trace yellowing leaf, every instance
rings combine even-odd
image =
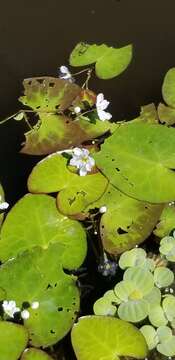
[[[72,342],[75,353],[78,360],[118,360],[120,356],[127,356],[132,357],[136,359],[141,359],[146,357],[148,351],[145,339],[141,333],[137,328],[130,324],[126,322],[112,317],[104,316],[87,316],[79,319],[78,323],[73,327],[72,334]]]

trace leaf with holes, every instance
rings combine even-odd
[[[154,203],[165,203],[175,199],[175,189],[174,185],[175,179],[175,129],[166,127],[161,125],[154,125],[146,123],[133,123],[121,125],[112,136],[108,138],[102,146],[100,151],[94,155],[97,166],[113,185],[126,194],[137,199]]]
[[[67,215],[75,215],[81,213],[89,204],[94,202],[102,196],[107,186],[108,182],[106,178],[99,172],[87,175],[83,177],[70,171],[67,165],[67,159],[60,154],[56,153],[46,158],[37,164],[34,168],[28,180],[28,187],[30,192],[35,193],[46,193],[59,192],[57,199],[57,203],[59,210],[63,213]]]
[[[89,65],[95,63],[95,68],[96,74],[99,78],[104,79],[110,79],[117,76],[125,70],[128,66],[131,61],[132,57],[132,45],[125,46],[121,48],[116,48],[110,47],[104,44],[100,45],[95,45],[97,44],[90,45],[86,43],[80,42],[82,43],[78,43],[71,53],[69,63],[73,66],[82,66]]]
[[[25,350],[21,358],[21,360],[52,360],[54,359],[45,352],[41,350],[33,348],[29,348]]]
[[[92,204],[85,210],[85,214],[88,214],[89,210],[106,206],[108,211],[102,215],[100,223],[100,232],[105,250],[113,254],[119,254],[134,247],[137,244],[141,243],[150,235],[160,216],[162,209],[162,205],[155,205],[139,201],[129,197],[119,191],[113,186],[109,185],[103,196],[96,202]]]
[[[133,325],[121,320],[112,317],[102,316],[87,316],[79,319],[78,323],[73,327],[71,338],[72,338],[72,343],[77,359],[78,360],[103,360],[101,359],[110,360],[119,360],[120,356],[127,356],[132,357],[136,359],[141,359],[146,357],[148,351],[145,339],[139,330]]]
[[[4,321],[0,321],[0,358],[3,360],[18,360],[21,354],[25,348],[28,342],[28,333],[27,331],[23,326],[19,325],[9,322]]]
[[[21,151],[23,153],[37,155],[48,154],[58,150],[69,148],[76,145],[76,146],[87,140],[89,140],[103,134],[108,131],[113,130],[114,125],[108,121],[104,122],[97,120],[92,124],[88,118],[80,117],[74,122],[71,117],[65,116],[62,112],[68,108],[74,103],[81,93],[81,88],[77,85],[61,79],[49,77],[42,77],[40,78],[33,78],[24,80],[24,96],[20,97],[21,102],[32,109],[35,115],[39,117],[38,123],[33,128],[25,134],[26,140]]]
[[[5,261],[12,257],[14,257],[25,250],[33,248],[35,246],[40,246],[45,249],[52,243],[61,243],[64,247],[64,252],[62,255],[62,262],[64,267],[71,269],[79,267],[84,260],[87,251],[86,236],[85,232],[81,224],[64,216],[57,210],[55,199],[47,195],[37,195],[27,194],[20,200],[17,203],[8,214],[2,227],[0,245],[0,257],[1,261]]]
[[[79,309],[79,292],[75,283],[76,279],[71,276],[64,273],[62,266],[62,257],[64,253],[64,245],[56,243],[49,246],[47,250],[39,248],[34,248],[19,255],[13,260],[6,262],[0,269],[0,287],[6,291],[6,300],[12,299],[16,301],[17,306],[21,308],[24,301],[30,304],[35,301],[39,302],[39,309],[28,308],[30,315],[29,319],[25,320],[24,323],[29,332],[30,343],[37,347],[43,346],[45,347],[55,343],[65,336],[70,329],[76,317],[76,314]]]
[[[80,94],[81,88],[77,85],[68,81],[62,79],[51,77],[36,77],[23,80],[24,92],[24,96],[21,96],[19,99],[23,104],[30,107],[37,112],[52,112],[54,113],[58,111],[63,111],[68,108],[72,103],[75,98]]]

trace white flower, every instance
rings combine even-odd
[[[104,111],[108,106],[109,105],[109,101],[108,101],[104,99],[104,95],[101,93],[97,95],[96,104],[97,113],[100,120],[105,121],[105,120],[109,120],[113,117],[112,116],[109,112]]]
[[[72,76],[69,70],[66,66],[62,65],[59,69],[59,77],[60,79],[69,80],[71,82],[73,81]]]
[[[106,206],[102,206],[101,208],[100,206],[99,212],[102,214],[106,212],[107,211],[107,207]]]
[[[70,161],[70,165],[77,167],[78,171],[79,169],[79,174],[80,176],[84,176],[87,175],[87,172],[90,172],[95,164],[95,160],[89,155],[89,151],[87,149],[81,148],[74,148],[72,152],[73,152],[73,155]]]
[[[74,111],[77,115],[78,114],[81,112],[81,108],[78,106],[77,105],[74,109]]]
[[[29,311],[27,310],[23,310],[21,313],[21,318],[25,320],[29,319],[30,315]]]
[[[16,302],[12,300],[10,301],[3,301],[3,302],[2,306],[4,311],[9,317],[13,318],[15,313],[20,311],[21,310],[17,307],[16,306]]]
[[[2,202],[0,205],[0,210],[6,210],[9,206],[10,205],[6,202]]]
[[[38,301],[34,301],[33,303],[32,301],[31,308],[34,309],[38,309],[39,307],[39,302]]]

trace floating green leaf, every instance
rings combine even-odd
[[[104,194],[99,200],[91,204],[84,212],[87,216],[89,210],[106,206],[107,210],[105,214],[103,214],[100,223],[100,232],[104,248],[110,253],[115,254],[119,254],[127,250],[144,241],[151,233],[160,216],[162,209],[162,205],[155,205],[144,202],[138,201],[127,196],[111,185],[109,185]]]
[[[81,92],[81,88],[74,83],[56,78],[46,77],[42,77],[40,78],[33,78],[24,80],[25,95],[20,98],[20,101],[25,105],[30,107],[39,118],[38,123],[33,128],[25,134],[26,140],[21,152],[28,154],[39,155],[52,153],[58,150],[66,149],[78,145],[87,140],[89,140],[103,134],[109,130],[111,130],[116,127],[108,121],[102,122],[98,119],[92,124],[88,118],[81,117],[74,122],[71,117],[66,116],[62,113],[65,109],[69,108],[79,95]]]
[[[146,253],[144,249],[140,248],[135,248],[129,251],[126,251],[120,256],[119,263],[120,268],[124,270],[124,269],[135,266],[142,266],[146,259]]]
[[[47,113],[52,112],[63,111],[68,108],[79,94],[82,89],[77,85],[68,81],[57,78],[51,77],[45,77],[37,77],[25,79],[23,82],[24,90],[24,96],[21,96],[19,99],[23,104],[30,107],[37,112],[43,111]]]
[[[167,318],[170,322],[173,322],[175,319],[175,296],[171,295],[166,295],[166,296],[163,301],[162,306]]]
[[[151,308],[160,304],[161,302],[161,294],[160,290],[156,287],[154,286],[150,293],[144,296],[144,299],[147,301],[148,305],[148,312],[149,312]]]
[[[160,326],[157,330],[157,334],[160,342],[163,342],[169,340],[172,336],[172,329],[171,329],[167,326]]]
[[[81,42],[76,45],[70,56],[70,65],[75,66],[82,66],[89,65],[95,63],[95,68],[96,74],[99,78],[104,79],[109,79],[119,75],[121,73],[127,68],[132,58],[132,44],[121,48],[116,48],[110,47],[104,44],[100,45],[95,45],[97,44],[90,45],[86,43]]]
[[[20,152],[32,155],[40,155],[49,154],[59,150],[67,149],[79,145],[85,141],[95,138],[105,133],[110,130],[112,131],[116,127],[108,121],[102,122],[97,119],[95,123],[91,123],[88,118],[80,117],[75,123],[71,118],[64,115],[57,115],[46,113],[40,113],[40,123],[31,130],[25,133],[26,141],[24,146]]]
[[[2,227],[0,245],[0,257],[1,261],[4,261],[15,256],[25,250],[30,249],[35,246],[40,246],[45,249],[50,245],[48,244],[58,242],[64,246],[65,250],[62,259],[62,263],[64,267],[71,269],[79,267],[82,263],[86,255],[87,246],[86,241],[86,234],[81,224],[74,220],[70,219],[58,212],[55,199],[47,195],[37,195],[27,194],[14,206],[8,214]]]
[[[157,332],[153,326],[149,325],[145,325],[141,327],[140,330],[143,335],[144,336],[149,349],[150,350],[154,349],[157,345],[159,340],[157,334]]]
[[[21,358],[21,360],[51,360],[54,359],[45,352],[41,350],[33,348],[30,348],[26,349]]]
[[[175,240],[174,236],[166,236],[163,238],[162,239],[160,243],[160,247],[159,250],[161,254],[165,255],[165,256],[168,261],[175,262]]]
[[[99,315],[114,316],[116,312],[116,306],[112,305],[111,301],[110,301],[104,297],[103,297],[99,299],[94,303],[93,310],[95,315]]]
[[[172,335],[172,330],[167,326],[160,326],[156,331],[153,326],[148,325],[144,325],[140,330],[144,336],[150,351],[156,347],[158,352],[167,356],[171,356],[175,355],[175,345],[174,347],[175,336]]]
[[[173,272],[169,269],[165,267],[157,267],[154,272],[154,279],[155,283],[158,288],[166,287],[172,284],[174,280],[174,276]]]
[[[175,109],[164,105],[165,104],[160,103],[158,106],[158,114],[160,122],[168,126],[174,125],[175,123]]]
[[[144,337],[138,329],[132,325],[124,321],[115,318],[102,316],[87,316],[79,319],[78,323],[73,327],[72,334],[72,342],[75,353],[78,360],[103,360],[101,359],[110,360],[119,360],[119,356],[128,356],[132,357],[136,359],[141,359],[146,357],[147,353],[147,346]]]
[[[35,248],[20,255],[15,259],[7,262],[0,267],[0,287],[6,291],[6,300],[12,299],[16,301],[17,306],[21,308],[24,302],[31,303],[35,301],[39,301],[39,306],[36,310],[29,308],[30,317],[23,322],[29,333],[30,343],[35,346],[48,346],[57,342],[69,331],[76,317],[76,314],[79,309],[79,292],[75,283],[75,279],[63,272],[62,265],[62,256],[64,252],[64,246],[58,243],[49,246],[47,250],[39,248]]]
[[[166,356],[172,357],[170,356],[175,356],[175,336],[172,336],[170,339],[165,342],[162,343],[157,345],[157,350],[162,354]]]
[[[168,236],[171,231],[171,230],[175,228],[175,206],[166,206],[163,210],[160,217],[158,224],[157,224],[155,229],[154,232],[155,235],[161,238],[167,236]]]
[[[152,325],[156,327],[158,327],[162,326],[167,325],[168,321],[161,306],[159,305],[158,305],[151,307],[149,310],[149,320]]]
[[[175,199],[175,189],[174,185],[175,179],[175,174],[173,170],[175,167],[175,129],[166,127],[161,125],[154,125],[146,123],[132,123],[122,125],[116,130],[112,136],[108,138],[102,146],[100,151],[94,155],[97,166],[105,175],[113,185],[123,192],[130,196],[138,199],[155,203],[168,202]]]
[[[166,74],[164,80],[162,88],[162,94],[165,101],[169,106],[174,107],[175,107],[175,68],[171,68]]]
[[[137,118],[133,120],[131,120],[133,124],[133,122],[149,123],[154,124],[158,123],[158,116],[155,104],[154,103],[150,103],[150,104],[145,105],[141,107],[141,109],[140,116]]]
[[[28,340],[28,333],[26,329],[23,326],[19,325],[9,322],[4,321],[0,321],[0,356],[2,360],[18,360],[21,354],[25,348],[27,344]]]
[[[70,171],[67,166],[67,159],[60,154],[55,153],[51,156],[49,156],[37,164],[34,168],[28,180],[28,187],[30,192],[37,193],[50,193],[59,191],[57,199],[57,203],[60,211],[68,215],[75,215],[82,212],[89,204],[95,201],[102,196],[107,186],[108,182],[106,178],[99,172],[92,174],[83,177]]]
[[[121,300],[121,304],[119,305],[118,312],[119,317],[124,320],[132,322],[138,322],[144,319],[148,315],[149,307],[149,303],[146,297],[148,295],[151,293],[154,287],[154,283],[153,276],[150,272],[143,269],[139,267],[132,267],[125,271],[123,281],[120,282],[115,286],[114,291],[117,297]]]

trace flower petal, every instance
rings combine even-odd
[[[100,106],[101,102],[103,102],[104,98],[104,97],[103,93],[99,93],[97,96],[96,101],[97,108],[99,104]]]
[[[103,110],[105,110],[107,108],[110,103],[109,101],[105,100],[104,99],[100,105],[100,109]]]
[[[81,167],[79,172],[80,176],[86,176],[87,174],[87,172],[86,167]]]

